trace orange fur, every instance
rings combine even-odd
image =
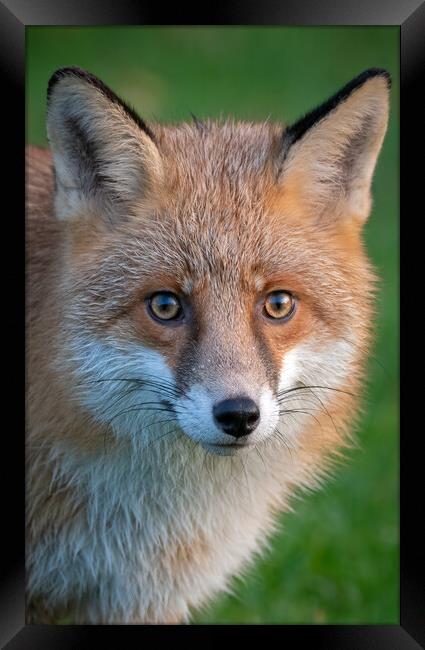
[[[301,349],[305,368],[327,350],[341,376],[338,391],[315,403],[315,417],[306,420],[298,432],[289,458],[281,449],[281,460],[260,487],[265,492],[252,511],[244,503],[240,535],[246,530],[247,558],[270,526],[276,509],[288,509],[291,492],[299,487],[315,485],[349,441],[348,428],[358,410],[359,392],[371,339],[375,275],[362,247],[360,226],[366,215],[353,213],[350,191],[322,207],[323,193],[318,198],[319,211],[314,211],[313,190],[306,175],[315,146],[325,146],[327,132],[332,134],[329,160],[347,136],[352,105],[377,104],[380,92],[385,107],[386,96],[380,80],[373,79],[358,90],[302,140],[296,143],[283,165],[282,178],[277,174],[281,129],[278,124],[206,123],[201,131],[196,125],[153,125],[154,142],[139,132],[123,110],[113,107],[120,135],[128,128],[133,149],[142,149],[139,191],[127,180],[125,199],[112,215],[113,197],[103,212],[99,198],[74,197],[65,186],[55,214],[51,155],[48,151],[29,147],[27,161],[28,301],[28,492],[27,523],[29,546],[35,550],[47,538],[65,540],[86,526],[92,495],[62,469],[70,458],[85,466],[124,457],[135,464],[131,443],[116,436],[113,427],[82,401],[76,371],[85,360],[72,357],[81,332],[90,340],[119,347],[131,345],[161,354],[181,396],[198,385],[218,396],[225,386],[230,396],[265,386],[276,395],[279,383],[290,370],[291,353]],[[140,580],[154,581],[154,573],[170,583],[166,594],[158,577],[158,602],[153,595],[142,608],[138,604],[126,622],[173,622],[187,618],[186,608],[199,605],[218,588],[213,579],[208,589],[205,573],[218,563],[217,539],[237,549],[236,522],[211,513],[213,534],[201,518],[203,484],[209,484],[211,503],[230,503],[233,493],[226,484],[220,488],[203,473],[194,487],[199,504],[195,507],[182,477],[192,461],[204,473],[205,459],[197,447],[192,460],[190,442],[183,436],[183,441],[165,450],[162,472],[143,498],[160,521],[163,510],[155,510],[155,495],[177,469],[176,483],[164,500],[182,491],[181,502],[175,502],[157,535],[151,563]],[[44,623],[75,606],[78,620],[98,606],[89,586],[81,597],[71,591],[53,606],[47,593],[30,589],[29,620]],[[145,299],[154,291],[173,291],[188,303],[188,318],[181,326],[168,328],[152,319],[146,309]],[[293,317],[285,324],[268,321],[261,309],[266,295],[275,290],[291,291],[298,303]],[[71,76],[72,86],[95,116],[97,131],[102,133],[95,90]],[[120,609],[106,612],[103,602],[91,617],[98,622],[117,622]],[[375,160],[386,128],[385,109],[369,152]],[[245,561],[242,556],[233,562],[229,554],[221,583]],[[226,459],[213,458],[211,473],[226,476]],[[115,511],[126,520],[136,517],[135,528],[144,524],[120,502]],[[350,360],[333,356],[333,346],[343,349],[349,333]],[[52,109],[51,138],[58,138],[62,128]],[[153,476],[155,464],[146,452],[140,462]],[[60,184],[66,181],[64,162],[56,160]],[[252,486],[261,474],[261,464],[252,466]],[[179,507],[187,521],[180,531],[176,513]],[[133,174],[135,160],[127,159],[125,170]],[[170,401],[171,388],[165,389],[164,397]],[[119,177],[119,160],[112,172]],[[37,572],[30,560],[30,574]]]

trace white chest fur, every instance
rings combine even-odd
[[[291,479],[294,469],[282,453],[272,461],[266,451],[261,455],[255,450],[242,458],[210,457],[186,439],[160,441],[142,455],[136,455],[135,450],[126,447],[112,457],[108,453],[94,461],[80,464],[68,454],[62,457],[57,479],[74,487],[78,515],[51,537],[47,536],[31,553],[31,590],[48,594],[52,603],[69,599],[82,602],[80,616],[86,623],[107,620],[116,622],[147,621],[157,622],[186,619],[191,606],[198,606],[218,590],[224,589],[229,578],[243,566],[260,546],[273,525],[270,508],[285,492],[284,476]]]

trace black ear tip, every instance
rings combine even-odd
[[[369,68],[359,75],[354,81],[358,80],[359,84],[364,82],[371,78],[378,77],[382,77],[386,80],[388,88],[391,88],[392,82],[391,74],[385,69],[381,68]]]
[[[68,67],[64,67],[56,70],[50,78],[48,83],[47,94],[47,98],[49,99],[54,88],[58,82],[64,78],[69,77],[75,77],[83,80],[93,85],[100,85],[101,83],[99,79],[92,74],[85,70],[76,66],[70,66]]]
[[[73,77],[83,81],[94,88],[115,105],[119,105],[124,112],[136,123],[138,127],[142,130],[155,142],[155,137],[153,132],[134,110],[128,104],[122,100],[105,84],[97,77],[91,73],[81,68],[74,66],[60,68],[55,71],[48,82],[47,97],[47,101],[48,107],[53,90],[61,79]]]
[[[370,79],[377,77],[385,78],[388,89],[391,87],[391,74],[385,69],[376,67],[367,69],[354,78],[335,94],[322,104],[305,115],[295,123],[286,128],[284,132],[284,141],[287,152],[292,144],[298,140],[316,123],[326,115],[336,108],[340,103],[348,98],[352,92],[361,87]]]

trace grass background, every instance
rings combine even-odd
[[[281,533],[272,539],[272,549],[257,562],[250,574],[233,582],[233,595],[220,597],[209,608],[195,615],[194,623],[398,623],[398,213],[399,29],[395,27],[208,28],[122,27],[72,28],[27,27],[27,142],[45,145],[45,98],[48,79],[55,69],[74,64],[92,71],[137,109],[146,120],[176,121],[189,119],[189,110],[201,118],[230,114],[249,120],[277,119],[290,122],[320,103],[367,67],[385,67],[393,78],[390,124],[374,179],[374,208],[364,232],[368,249],[382,279],[377,324],[377,339],[370,367],[365,412],[358,432],[359,448],[351,452],[345,466],[339,469],[323,490],[300,500],[295,513],[283,516]]]

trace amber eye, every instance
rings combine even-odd
[[[270,318],[277,319],[283,319],[288,318],[293,314],[295,306],[295,301],[292,295],[285,291],[274,291],[268,295],[265,301],[264,307],[266,315]]]
[[[172,292],[158,292],[152,296],[148,301],[149,310],[154,317],[162,321],[169,321],[181,319],[183,312],[179,299]]]

